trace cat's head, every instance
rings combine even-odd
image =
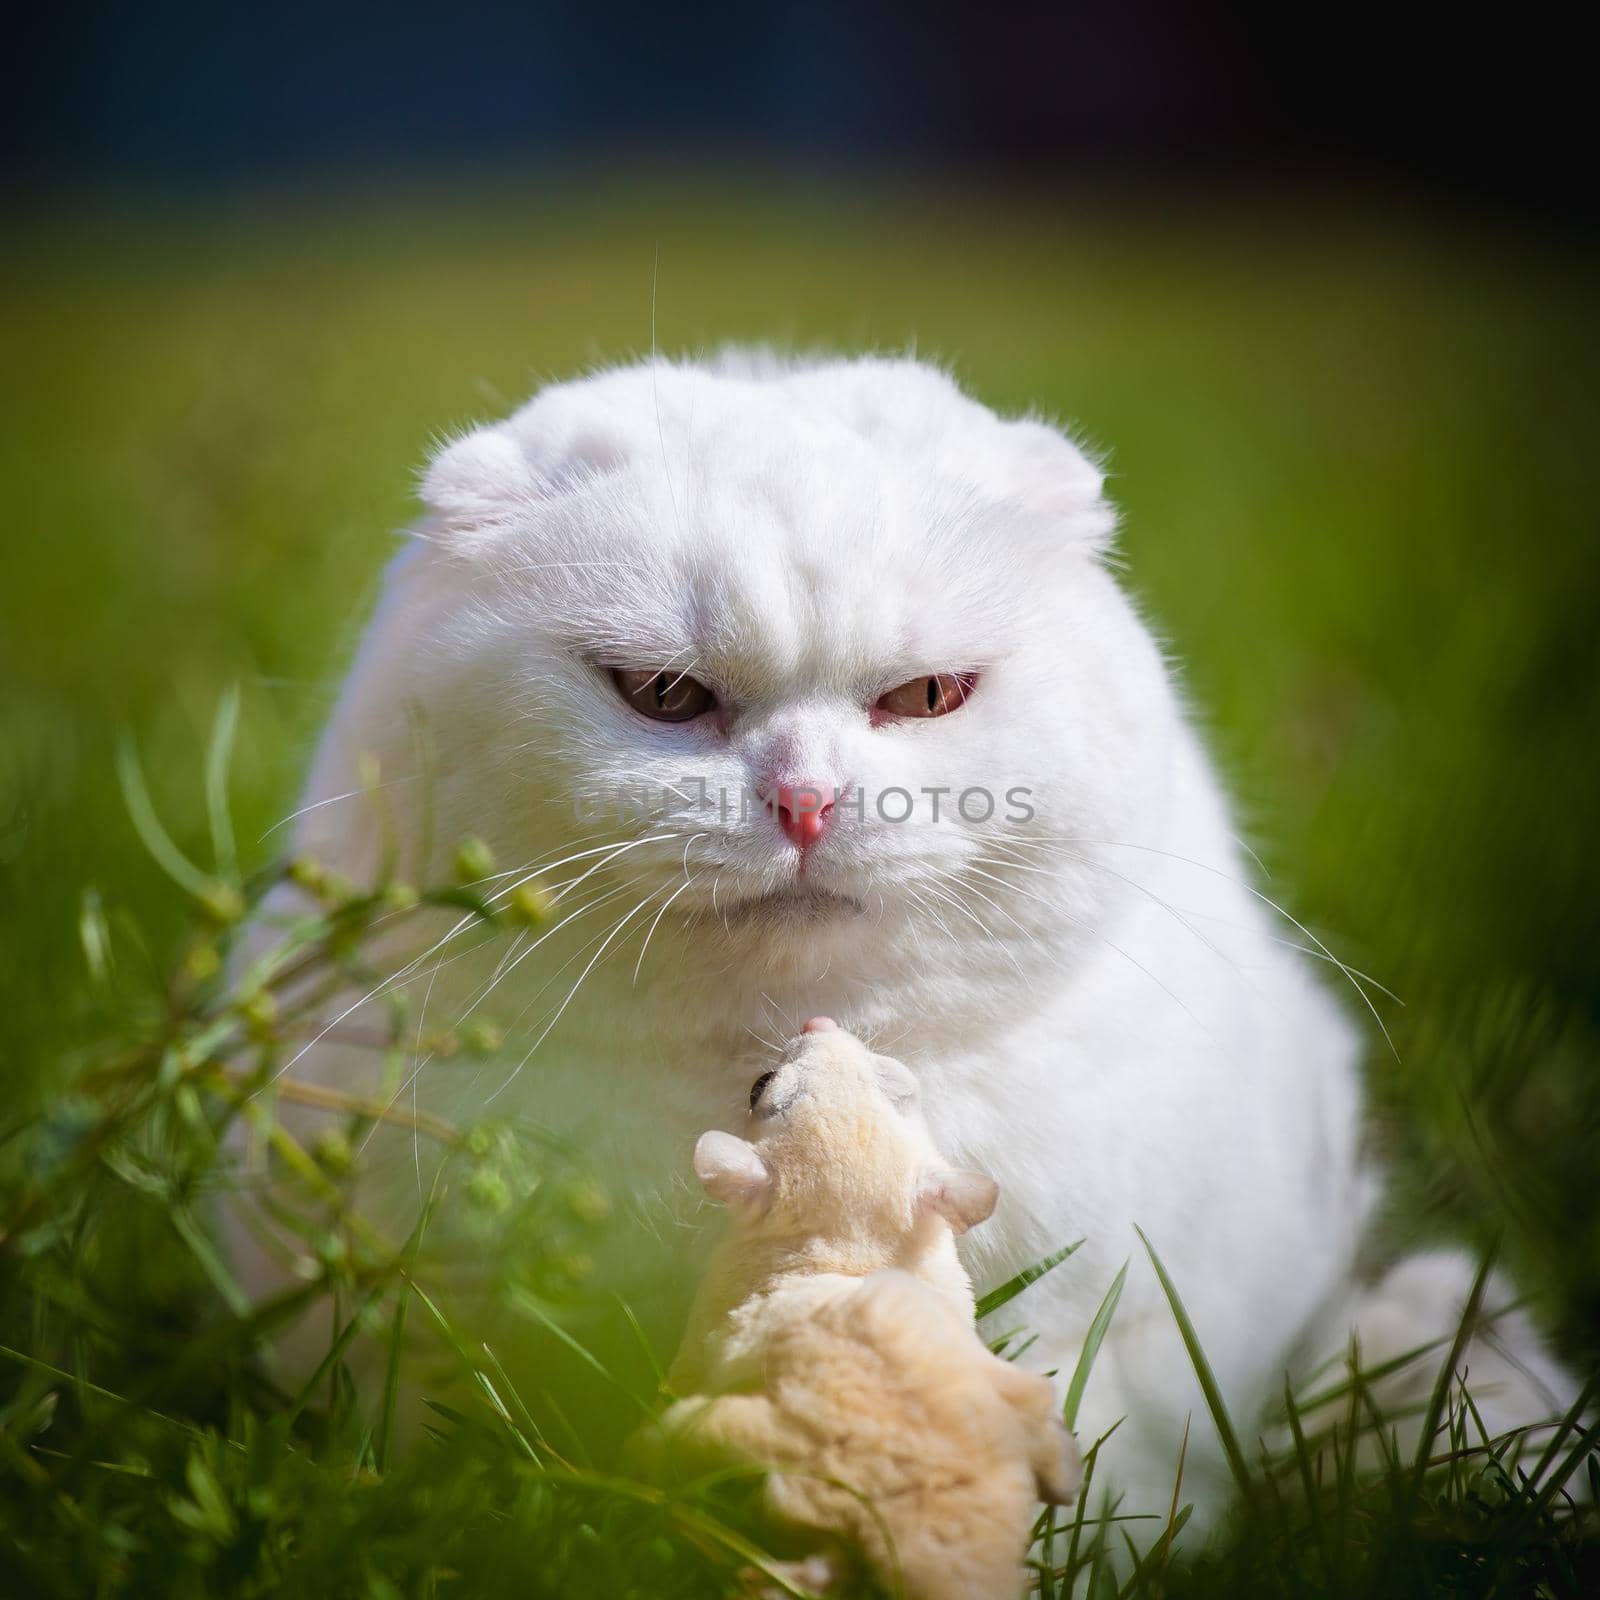
[[[419,707],[438,790],[433,826],[439,838],[483,834],[506,866],[546,864],[546,884],[570,895],[617,890],[607,915],[633,911],[632,941],[661,913],[668,943],[686,930],[723,965],[782,970],[807,983],[836,962],[866,976],[1035,973],[1090,935],[1119,882],[1091,862],[1097,842],[1141,838],[1160,804],[1175,718],[1159,656],[1103,561],[1113,525],[1097,467],[1059,431],[1036,419],[1006,420],[968,397],[941,371],[909,360],[640,364],[548,388],[507,421],[471,432],[439,451],[422,484],[429,515],[400,563],[356,674],[345,740],[403,741]]]
[[[999,1189],[989,1176],[945,1165],[929,1142],[917,1112],[915,1078],[902,1063],[876,1053],[827,1018],[813,1018],[776,1068],[764,1073],[751,1088],[746,1139],[719,1130],[702,1134],[694,1150],[694,1171],[708,1194],[730,1210],[733,1229],[744,1236],[879,1244],[891,1260],[897,1248],[921,1229],[946,1225],[959,1235],[990,1217]]]

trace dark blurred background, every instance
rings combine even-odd
[[[77,185],[219,188],[259,180],[352,179],[533,164],[593,166],[613,159],[998,172],[1103,183],[1133,179],[1359,186],[1587,219],[1594,207],[1591,65],[1567,7],[1522,7],[1494,13],[1362,3],[1306,7],[1149,0],[994,5],[828,4],[789,0],[673,5],[482,0],[437,5],[201,4],[99,6],[68,0],[16,16],[0,112],[0,146],[9,183],[34,194]]]

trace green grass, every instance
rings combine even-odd
[[[649,348],[657,249],[656,332],[667,350],[733,338],[917,348],[945,358],[988,401],[1065,416],[1110,453],[1131,581],[1172,649],[1236,789],[1274,896],[1405,1003],[1379,1002],[1396,1050],[1371,1052],[1373,1096],[1401,1183],[1396,1232],[1493,1238],[1585,1371],[1600,1359],[1600,1092],[1600,852],[1595,851],[1600,485],[1590,258],[1573,248],[1393,215],[1046,204],[1040,197],[695,187],[687,183],[151,211],[92,209],[14,227],[0,308],[0,471],[10,515],[0,592],[0,957],[10,1126],[30,1105],[51,1107],[28,1141],[34,1175],[68,1159],[107,1108],[102,1092],[62,1097],[69,1072],[120,1063],[160,1026],[166,974],[185,949],[186,904],[137,838],[116,780],[116,738],[130,735],[179,849],[213,860],[204,762],[222,690],[241,685],[231,813],[245,872],[270,861],[309,745],[432,436],[515,404],[541,376]],[[261,1393],[247,1363],[250,1330],[228,1320],[181,1175],[198,1128],[152,1080],[132,1166],[94,1166],[50,1201],[62,1228],[98,1226],[137,1173],[150,1194],[77,1269],[58,1253],[45,1316],[38,1259],[11,1263],[3,1309],[9,1344],[74,1376],[0,1377],[8,1507],[68,1565],[19,1574],[15,1592],[102,1593],[256,1593],[293,1583],[318,1593],[704,1593],[727,1553],[683,1512],[518,1458],[513,1403],[446,1424],[440,1459],[395,1450],[379,1416],[319,1392],[290,1427],[294,1398]],[[1546,1517],[1514,1479],[1458,1472],[1418,1502],[1407,1464],[1368,1482],[1335,1470],[1306,1509],[1273,1478],[1227,1559],[1143,1576],[1197,1593],[1470,1592],[1565,1591]],[[159,1365],[202,1304],[232,1330],[198,1390]],[[93,886],[122,987],[98,994],[81,939]],[[1053,1535],[1055,1561],[1121,1558],[1114,1524]],[[415,1328],[430,1314],[386,1281],[374,1306]],[[162,1404],[96,1394],[140,1375]],[[1470,1415],[1447,1393],[1444,1422],[1470,1445]]]

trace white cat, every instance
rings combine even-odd
[[[1203,1520],[1228,1493],[1223,1459],[1135,1224],[1164,1257],[1245,1435],[1294,1362],[1340,1351],[1355,1320],[1370,1363],[1450,1332],[1473,1273],[1465,1257],[1429,1257],[1361,1288],[1356,1249],[1378,1185],[1362,1165],[1359,1036],[1249,882],[1221,792],[1155,643],[1106,565],[1114,521],[1095,464],[1044,421],[1000,419],[933,367],[906,360],[779,361],[737,354],[706,362],[638,364],[547,388],[513,416],[440,449],[422,483],[427,514],[396,561],[322,744],[303,803],[297,846],[358,880],[376,873],[383,841],[487,839],[511,888],[530,872],[556,896],[552,922],[511,947],[461,956],[447,943],[416,965],[414,992],[441,1024],[472,1010],[510,1024],[510,1069],[424,1063],[407,1094],[455,1115],[509,1108],[582,1133],[646,1209],[685,1207],[670,1177],[703,1127],[737,1128],[763,1044],[823,1011],[914,1068],[935,1142],[953,1162],[996,1174],[1004,1199],[963,1257],[981,1289],[1077,1238],[1082,1249],[1003,1313],[1040,1334],[1027,1360],[1066,1377],[1111,1278],[1130,1260],[1126,1289],[1079,1414],[1085,1444],[1125,1415],[1103,1461],[1136,1511],[1166,1507],[1185,1419],[1194,1412],[1183,1493]],[[1561,1376],[1522,1320],[1508,1324],[1519,1361],[1475,1345],[1470,1366],[1491,1426],[1534,1420],[1559,1408]],[[337,1030],[294,1064],[294,1073],[359,1088],[375,1082],[373,1053],[336,1042]],[[618,816],[619,792],[684,795],[678,815]],[[386,1157],[415,1207],[410,1144]]]

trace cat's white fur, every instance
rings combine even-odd
[[[1355,1285],[1357,1246],[1376,1189],[1360,1160],[1359,1035],[1251,886],[1222,794],[1158,647],[1104,560],[1114,527],[1096,464],[1046,421],[1001,419],[933,367],[904,359],[776,361],[739,355],[703,362],[650,361],[547,387],[513,416],[441,448],[422,483],[427,514],[397,559],[320,748],[299,817],[298,846],[359,880],[376,872],[384,842],[483,836],[504,868],[552,863],[612,841],[632,848],[549,866],[557,929],[494,977],[505,949],[445,962],[447,946],[414,969],[432,1027],[476,1007],[511,1026],[513,1071],[424,1065],[414,1092],[447,1112],[512,1109],[579,1131],[648,1210],[684,1208],[668,1177],[686,1141],[705,1126],[738,1127],[760,1045],[820,1010],[915,1070],[934,1139],[952,1161],[996,1174],[1005,1197],[963,1257],[982,1287],[1081,1237],[1079,1252],[1005,1311],[1040,1334],[1028,1361],[1068,1375],[1101,1296],[1126,1260],[1128,1284],[1079,1416],[1086,1443],[1125,1415],[1105,1461],[1137,1510],[1165,1507],[1186,1418],[1205,1409],[1135,1226],[1144,1229],[1176,1281],[1235,1416],[1249,1420],[1299,1356],[1340,1350],[1352,1316],[1371,1323],[1370,1360],[1449,1332],[1472,1271],[1455,1256],[1409,1268],[1398,1293]],[[843,810],[807,862],[807,882],[860,904],[790,898],[799,855],[768,813],[580,823],[572,794],[688,781],[719,791],[805,781],[858,791],[984,788],[998,797],[994,821],[971,827],[950,810],[893,826]],[[647,721],[622,701],[605,667],[688,670],[717,692],[724,712],[683,726]],[[867,710],[886,690],[921,673],[979,670],[971,701],[943,718],[875,725]],[[1227,1491],[1213,1430],[1196,1420],[1182,1494],[1204,1515]],[[352,1086],[371,1085],[375,1059],[329,1036],[292,1070]],[[1504,1422],[1553,1404],[1503,1360]],[[1029,790],[1032,820],[1005,822],[1007,791]],[[1557,1377],[1522,1323],[1523,1366]],[[410,1147],[385,1157],[414,1186]]]

